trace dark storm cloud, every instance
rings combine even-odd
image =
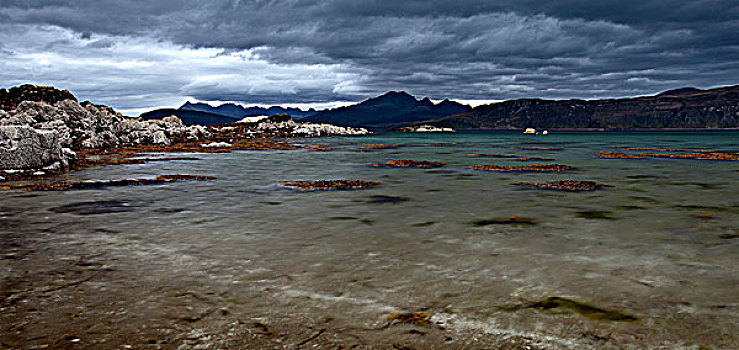
[[[203,79],[164,80],[168,84],[180,84],[173,93],[201,99],[275,103],[305,101],[354,100],[391,90],[407,90],[414,94],[435,98],[500,99],[523,97],[610,97],[652,93],[665,89],[689,85],[703,87],[738,83],[739,64],[739,1],[529,1],[344,1],[153,1],[89,0],[67,1],[0,0],[0,18],[6,18],[5,26],[37,27],[54,26],[74,31],[90,50],[114,49],[122,51],[121,38],[145,38],[150,43],[174,44],[187,48],[224,49],[218,54],[232,57],[248,50],[248,60],[263,60],[273,65],[262,77],[249,75],[250,84],[217,81],[228,69],[203,73]],[[70,50],[69,38],[47,43],[43,51]],[[300,67],[294,71],[282,71],[286,67]]]

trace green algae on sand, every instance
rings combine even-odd
[[[550,297],[535,303],[531,307],[545,310],[562,309],[566,309],[591,319],[605,321],[634,322],[638,320],[638,318],[634,316],[617,311],[609,310],[571,299],[560,297]]]

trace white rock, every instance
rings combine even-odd
[[[209,148],[217,148],[230,147],[233,145],[232,144],[224,142],[211,142],[213,143],[203,144],[199,145],[202,147]]]
[[[246,117],[235,123],[254,123],[259,122],[265,119],[267,119],[270,117],[266,115],[261,115],[259,116]]]
[[[171,144],[171,140],[168,138],[163,130],[155,131],[152,135],[152,143],[159,145],[163,145],[167,146]]]

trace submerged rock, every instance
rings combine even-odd
[[[51,211],[58,213],[68,213],[80,215],[93,215],[124,212],[129,212],[135,210],[135,207],[130,205],[130,203],[116,200],[110,200],[106,201],[100,201],[78,202],[48,209]]]
[[[615,220],[617,219],[612,216],[613,213],[609,211],[580,211],[575,214],[579,217],[585,219],[604,220]]]
[[[507,218],[501,218],[487,219],[477,220],[470,223],[473,226],[478,227],[482,227],[490,225],[502,225],[525,226],[532,226],[537,224],[533,219],[529,218],[522,217],[515,215],[513,215]]]
[[[372,204],[396,204],[404,202],[409,201],[409,198],[405,197],[401,197],[382,195],[378,195],[374,196],[371,196],[367,201],[367,203]]]

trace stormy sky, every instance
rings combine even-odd
[[[592,98],[634,96],[685,86],[704,88],[739,83],[739,0],[712,1],[586,0],[558,1],[508,0],[494,1],[460,0],[453,1],[301,0],[278,1],[216,0],[0,0],[0,87],[7,87],[27,82],[69,89],[81,99],[107,104],[130,114],[158,106],[177,106],[186,100],[233,101],[249,104],[281,104],[327,106],[337,102],[359,101],[394,89],[434,99],[499,100],[526,97],[557,98]]]

